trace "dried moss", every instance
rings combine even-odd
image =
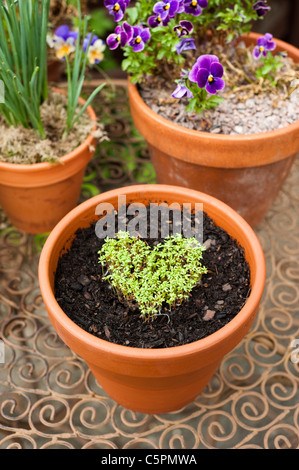
[[[101,124],[97,123],[97,129],[94,130],[95,123],[91,121],[88,114],[84,112],[66,138],[62,140],[62,135],[65,128],[67,111],[66,110],[67,97],[63,94],[51,91],[47,100],[41,106],[41,114],[46,132],[46,139],[40,139],[40,136],[32,129],[26,129],[21,126],[16,127],[9,127],[3,118],[0,116],[0,161],[19,164],[31,164],[43,162],[57,163],[60,157],[71,152],[83,142],[88,135],[92,134],[101,141],[105,139],[106,135]]]

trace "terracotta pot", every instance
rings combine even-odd
[[[128,409],[151,414],[162,413],[178,409],[193,401],[213,376],[222,358],[240,342],[249,329],[257,313],[265,282],[265,261],[261,246],[252,228],[232,209],[223,203],[208,195],[192,190],[175,186],[159,185],[138,185],[110,191],[94,197],[79,205],[60,221],[48,237],[41,254],[39,266],[39,280],[41,292],[50,320],[58,335],[71,349],[85,360],[99,383],[114,400]],[[82,329],[71,320],[62,310],[56,301],[53,288],[58,259],[70,246],[77,230],[88,226],[99,219],[95,214],[96,206],[101,203],[111,203],[117,210],[119,194],[126,195],[126,203],[141,202],[145,204],[152,202],[202,203],[205,212],[244,247],[245,255],[251,269],[251,293],[245,305],[232,321],[210,336],[187,345],[170,348],[156,349],[142,349],[114,344],[98,338]]]
[[[60,157],[60,163],[54,164],[47,163],[25,164],[12,164],[0,161],[0,204],[11,223],[17,228],[25,232],[36,234],[49,232],[63,216],[76,206],[80,195],[82,182],[87,164],[93,156],[96,139],[90,134],[81,145],[68,154]],[[92,108],[88,106],[87,111],[92,121],[96,121],[96,116]],[[84,100],[79,100],[83,104]]]
[[[299,121],[284,128],[269,132],[250,135],[219,135],[188,129],[163,118],[151,110],[143,101],[139,94],[136,86],[129,82],[128,88],[131,112],[134,123],[147,142],[150,154],[156,173],[158,183],[183,186],[201,191],[211,195],[223,201],[232,207],[254,227],[261,221],[276,197],[299,151]],[[275,40],[277,44],[277,50],[284,51],[297,62],[299,61],[299,50],[283,41]],[[243,39],[247,44],[255,42],[259,34],[253,33]]]

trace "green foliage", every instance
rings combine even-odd
[[[256,69],[256,76],[258,80],[262,79],[269,80],[272,86],[275,86],[277,83],[277,72],[284,64],[281,55],[274,55],[270,52],[268,52],[266,57],[263,56],[260,60],[262,65]]]
[[[0,78],[3,82],[5,90],[5,102],[0,104],[0,111],[9,126],[31,128],[35,129],[42,139],[46,137],[44,125],[41,119],[40,107],[48,96],[47,63],[47,40],[50,0],[23,0],[19,1],[11,0],[0,0]],[[78,26],[78,37],[72,65],[67,57],[68,95],[66,128],[63,135],[66,136],[69,131],[104,85],[97,88],[91,95],[84,106],[77,112],[77,108],[85,77],[87,57],[82,48],[82,38],[86,37],[88,17],[82,20],[81,15],[80,0],[75,0],[79,12]]]
[[[258,18],[253,6],[254,0],[235,0],[234,4],[229,0],[209,0],[208,7],[203,9],[201,15],[198,16],[188,15],[184,13],[176,15],[176,18],[170,20],[167,26],[160,26],[155,28],[151,28],[151,38],[149,42],[146,46],[145,53],[135,53],[129,45],[124,48],[124,54],[125,58],[122,64],[123,70],[127,71],[134,83],[141,82],[143,76],[152,75],[156,70],[158,65],[162,61],[170,66],[173,65],[181,66],[185,60],[182,55],[178,55],[175,47],[180,41],[173,30],[173,26],[177,24],[179,20],[183,19],[191,21],[194,26],[194,34],[203,37],[207,31],[211,31],[214,38],[225,35],[227,42],[231,42],[234,38],[251,31],[251,22]],[[153,7],[157,1],[152,1],[138,0],[134,7],[126,9],[127,20],[132,26],[140,24],[147,24],[147,20],[153,13]]]
[[[212,0],[208,0],[208,6],[202,9],[202,13],[196,16],[183,12],[170,19],[166,26],[161,25],[150,29],[151,38],[146,44],[144,50],[140,52],[134,52],[133,48],[127,44],[124,48],[124,59],[121,66],[128,74],[133,83],[140,83],[149,76],[157,74],[171,79],[173,75],[173,81],[179,78],[179,73],[183,68],[190,69],[190,64],[196,59],[196,51],[191,50],[178,54],[176,48],[181,40],[172,28],[182,20],[189,20],[194,26],[193,32],[188,35],[194,40],[197,47],[205,42],[207,35],[211,35],[212,42],[216,44],[230,43],[236,38],[245,33],[249,33],[253,22],[259,18],[253,6],[256,0]],[[127,7],[124,20],[133,26],[140,25],[147,26],[149,17],[153,15],[153,8],[157,1],[138,0],[133,7]],[[211,96],[203,89],[188,84],[188,88],[193,92],[193,98],[189,100],[187,111],[200,113],[208,109],[216,107],[223,99],[217,96]]]
[[[197,113],[201,113],[206,110],[216,108],[220,103],[224,101],[223,98],[216,95],[210,95],[204,88],[200,88],[194,83],[188,81],[188,88],[192,91],[193,97],[189,99],[189,103],[186,107],[186,111],[191,112],[195,111]]]
[[[156,314],[160,313],[163,305],[167,303],[170,309],[181,303],[189,296],[191,291],[199,282],[203,274],[207,272],[206,268],[201,265],[202,253],[204,249],[195,238],[184,238],[179,235],[167,237],[164,244],[160,243],[152,249],[144,240],[129,236],[129,232],[119,232],[114,239],[107,238],[102,248],[99,252],[99,263],[108,271],[103,276],[115,289],[118,295],[129,302],[136,302],[144,319],[152,319]]]
[[[221,2],[221,11],[216,12],[214,21],[216,27],[216,31],[225,32],[226,36],[226,42],[231,42],[234,38],[250,32],[251,28],[251,22],[257,19],[257,15],[254,9],[252,8],[253,2],[249,0],[246,1],[242,0],[236,0],[232,8],[231,2]],[[220,3],[218,0],[216,3]]]
[[[176,47],[180,41],[173,29],[173,27],[176,23],[174,19],[172,19],[167,26],[161,26],[151,29],[151,37],[150,41],[146,46],[146,53],[134,52],[131,46],[126,45],[124,49],[124,56],[125,58],[122,63],[122,68],[128,72],[133,83],[137,83],[142,81],[143,77],[154,74],[157,68],[157,64],[162,62],[171,66],[181,67],[186,59],[181,55],[177,54]]]
[[[67,56],[65,58],[67,65],[68,96],[66,129],[63,134],[63,138],[67,135],[81,115],[85,112],[86,108],[90,105],[94,98],[105,85],[106,84],[102,84],[95,89],[86,101],[86,102],[77,113],[77,110],[79,99],[81,95],[85,77],[87,62],[87,54],[84,53],[82,46],[82,38],[85,38],[87,34],[88,18],[86,15],[82,21],[80,0],[77,0],[78,16],[78,34],[75,51],[72,61],[71,63]],[[92,37],[91,35],[89,42],[90,45]]]

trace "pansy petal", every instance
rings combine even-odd
[[[260,46],[265,46],[266,42],[265,38],[263,37],[261,37],[257,39],[257,45]]]
[[[255,59],[259,59],[261,55],[261,50],[260,52],[259,46],[255,46],[253,50],[253,55]]]
[[[223,70],[223,66],[218,62],[213,62],[210,69],[211,73],[214,77],[222,77],[224,72]]]
[[[193,66],[190,72],[189,73],[188,77],[191,82],[197,83],[197,77],[199,69],[197,62],[196,62]]]
[[[184,28],[188,30],[189,33],[191,33],[193,29],[193,24],[189,21],[185,20],[181,20],[183,21],[180,21],[180,25]]]
[[[115,13],[114,11],[114,18],[116,22],[118,22],[122,20],[124,16],[124,11],[120,9],[121,10],[117,10],[119,11]]]
[[[186,94],[187,90],[184,86],[178,85],[174,91],[171,96],[174,98],[179,99],[180,99]]]
[[[106,40],[108,47],[112,50],[116,49],[119,45],[120,43],[121,42],[117,40],[118,35],[114,33],[111,33],[107,38]]]
[[[124,20],[122,27],[124,32],[126,33],[127,37],[127,41],[130,41],[132,39],[133,35],[133,27],[130,25],[125,21]]]
[[[141,31],[141,27],[137,26],[134,26],[133,29],[133,36],[135,37],[140,35]]]
[[[133,49],[135,52],[139,52],[143,50],[145,46],[144,43],[145,42],[140,42],[139,44],[135,43],[134,42]]]
[[[68,25],[61,25],[56,29],[54,34],[64,39],[65,41],[68,38],[70,29]]]
[[[157,16],[155,15],[153,15],[148,18],[148,25],[152,28],[158,27],[160,25],[157,20]]]
[[[214,81],[216,88],[217,91],[219,91],[223,90],[225,86],[225,82],[222,78],[216,77],[214,77]]]
[[[272,50],[276,49],[276,43],[273,41],[271,41],[267,43],[267,47],[266,47],[268,51],[272,51]]]
[[[203,55],[198,58],[198,64],[200,68],[204,68],[210,70],[211,64],[215,62],[219,62],[219,60],[217,56],[213,55]]]
[[[128,40],[127,34],[123,31],[121,31],[120,34],[120,41],[121,47],[123,47],[127,44]]]
[[[208,93],[213,95],[216,94],[217,90],[216,86],[216,82],[215,81],[211,83],[207,82],[205,88]]]
[[[204,88],[207,82],[208,77],[210,73],[209,70],[202,68],[200,68],[197,75],[197,83],[199,87],[200,88]]]
[[[202,10],[198,2],[197,1],[195,5],[193,5],[192,0],[184,0],[184,7],[185,13],[190,14],[194,16],[199,16],[202,12]]]
[[[177,12],[179,6],[179,2],[177,0],[173,0],[170,2],[169,15],[170,17],[174,17]]]
[[[151,35],[149,29],[150,28],[145,28],[141,31],[140,36],[144,42],[146,42],[150,39]]]
[[[266,42],[267,40],[267,42],[272,40],[273,39],[273,35],[270,33],[265,33],[264,38]]]
[[[162,1],[160,1],[155,4],[153,8],[153,12],[157,15],[160,15],[162,19],[166,18],[168,15],[168,10],[166,10],[164,9],[165,3]]]

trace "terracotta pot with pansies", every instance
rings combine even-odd
[[[141,30],[134,26],[131,32],[128,25],[132,17],[123,10],[122,27],[118,17],[118,26],[114,33],[107,38],[107,44],[112,49],[123,45],[125,57],[123,67],[130,76],[128,86],[131,113],[135,125],[146,141],[158,182],[164,184],[173,184],[202,191],[218,198],[232,207],[254,227],[262,220],[276,197],[299,151],[299,120],[289,122],[286,115],[284,127],[248,134],[238,130],[239,134],[214,133],[213,116],[209,123],[207,103],[214,103],[217,111],[217,97],[231,89],[236,101],[244,86],[252,97],[266,87],[270,92],[268,101],[275,98],[279,86],[288,88],[290,93],[298,75],[299,50],[295,47],[274,38],[268,33],[264,36],[250,32],[250,21],[261,19],[271,10],[266,0],[247,2],[246,7],[242,1],[233,2],[241,19],[245,22],[233,23],[231,13],[231,2],[216,3],[212,0],[153,2],[152,9],[143,2],[139,5],[137,23],[144,22]],[[186,114],[175,104],[181,100],[188,105],[187,110],[191,112],[189,122],[185,118],[182,125],[178,116]],[[292,69],[281,78],[288,65],[277,66],[276,60],[293,61]],[[230,108],[230,98],[225,94],[227,102],[227,122],[234,111]],[[238,44],[246,45],[236,56],[232,54]],[[203,112],[204,120],[195,119],[194,110],[199,118]],[[206,57],[211,59],[213,64],[207,65]],[[113,12],[112,0],[107,7]],[[243,63],[237,62],[241,56]]]
[[[259,242],[251,227],[232,209],[222,202],[208,195],[187,188],[164,185],[139,185],[110,191],[94,197],[76,207],[58,223],[49,236],[42,250],[39,265],[39,280],[41,292],[51,322],[58,335],[73,351],[84,359],[99,383],[116,402],[129,409],[145,413],[163,413],[179,409],[194,400],[211,379],[224,355],[231,351],[242,339],[251,326],[257,313],[265,282],[265,264],[263,252]],[[88,228],[100,219],[99,207],[102,203],[108,211],[110,206],[117,210],[120,197],[126,197],[126,204],[173,203],[203,204],[203,209],[215,223],[224,230],[244,248],[247,262],[250,268],[250,293],[245,304],[231,321],[214,333],[191,343],[178,346],[162,348],[141,348],[117,344],[101,338],[80,326],[60,307],[55,286],[58,265],[64,254],[68,253],[76,239],[78,232]],[[145,321],[140,317],[139,322]]]
[[[178,125],[160,116],[147,106],[142,99],[136,85],[132,84],[129,79],[128,86],[131,113],[135,125],[147,142],[151,160],[154,166],[158,183],[166,184],[174,184],[200,190],[220,199],[232,207],[254,227],[263,219],[276,197],[292,167],[293,163],[299,152],[299,121],[277,130],[250,135],[222,135],[189,129]],[[279,51],[286,51],[295,61],[299,63],[299,50],[283,41],[276,40]],[[262,36],[253,33],[244,39],[248,44],[255,43],[257,38]]]

